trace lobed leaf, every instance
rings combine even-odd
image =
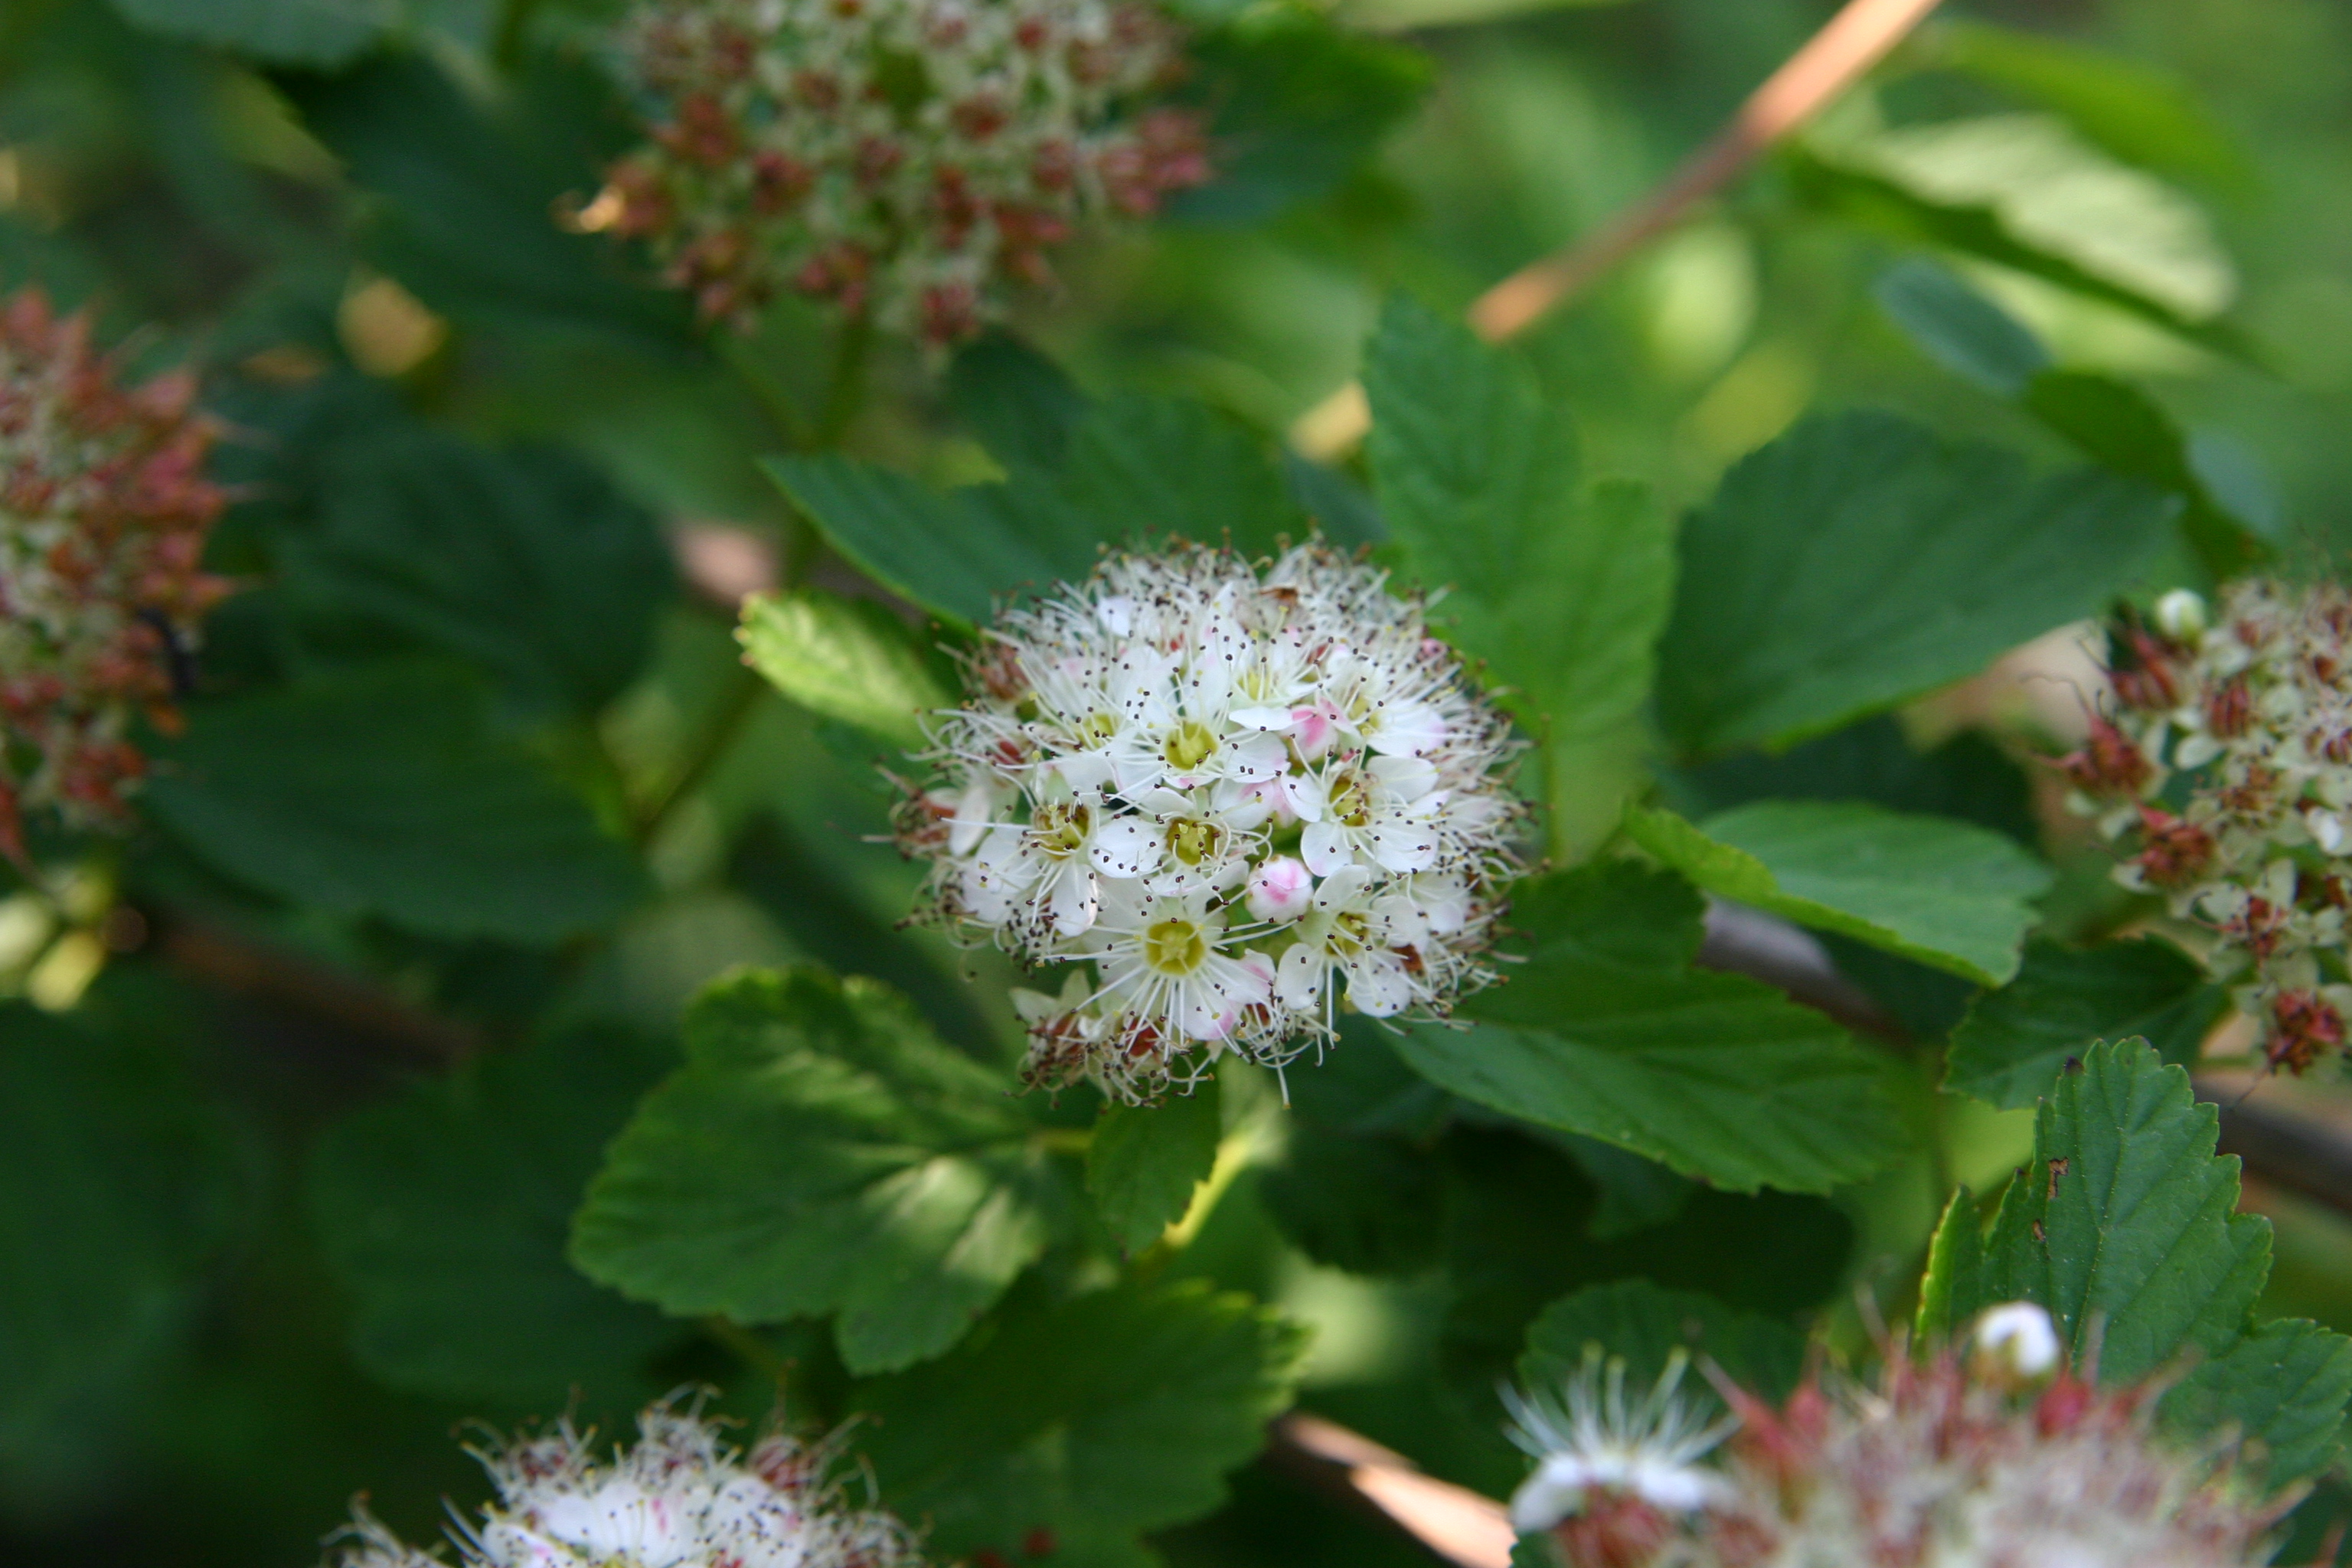
[[[1007,1099],[1008,1079],[940,1044],[908,1002],[875,982],[802,968],[748,972],[712,984],[690,1008],[685,1026],[687,1064],[649,1094],[611,1146],[573,1226],[570,1257],[591,1278],[677,1315],[723,1314],[745,1324],[837,1313],[835,1336],[845,1365],[860,1373],[900,1368],[949,1350],[1046,1245],[1059,1197],[1059,1177],[1030,1136],[1032,1126]]]
[[[1945,818],[1896,813],[1863,802],[1763,801],[1734,808],[1696,826],[1669,812],[1633,808],[1625,822],[1633,841],[1709,892],[1876,946],[1979,983],[1997,985],[2016,973],[2023,934],[2038,918],[2028,901],[2047,889],[2053,876],[2046,866],[2003,834]]]
[[[942,1558],[991,1553],[1013,1562],[1024,1542],[1050,1539],[1056,1561],[1080,1568],[1138,1568],[1155,1561],[1136,1537],[1213,1510],[1224,1497],[1221,1476],[1258,1451],[1266,1421],[1285,1405],[1307,1336],[1273,1311],[1196,1280],[1155,1288],[1130,1283],[1050,1302],[1030,1293],[1005,1306],[986,1333],[932,1364],[858,1387],[853,1403],[869,1415],[863,1448],[896,1511],[931,1522],[927,1546]]]

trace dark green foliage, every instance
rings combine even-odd
[[[1195,221],[1238,224],[1267,217],[1329,191],[1359,165],[1381,138],[1416,108],[1432,85],[1429,59],[1412,49],[1343,31],[1301,5],[1252,7],[1199,40],[1201,68],[1192,91],[1213,113],[1210,132],[1225,152],[1214,182],[1200,190],[1181,193],[1171,205],[1175,216]],[[1223,0],[1205,0],[1203,9],[1221,10]]]
[[[611,923],[643,890],[634,858],[599,827],[586,805],[543,768],[489,729],[485,693],[458,671],[398,664],[371,668],[205,709],[196,714],[146,796],[154,817],[200,858],[239,883],[340,915],[373,915],[426,934],[547,944]]]
[[[606,1405],[633,1404],[666,1392],[648,1374],[647,1359],[679,1339],[684,1326],[590,1284],[563,1256],[572,1213],[606,1143],[663,1068],[659,1054],[622,1035],[583,1034],[469,1063],[452,1077],[415,1084],[386,1102],[363,1108],[331,1127],[313,1151],[309,1179],[310,1209],[323,1251],[353,1301],[353,1354],[374,1374],[404,1389],[515,1408],[551,1409],[576,1386]]]
[[[522,705],[593,713],[635,676],[649,649],[654,613],[673,589],[674,567],[651,519],[573,457],[540,447],[497,455],[418,426],[406,426],[331,452],[318,481],[321,509],[317,527],[287,542],[287,565],[295,603],[313,618],[343,627],[370,626],[471,661],[490,672]]]
[[[1927,751],[1914,748],[1895,719],[1880,715],[1779,752],[1744,752],[1679,771],[1671,777],[1670,788],[1689,793],[1693,803],[1681,808],[1695,820],[1759,799],[1864,801],[1901,813],[1952,817],[1999,831],[2032,848],[2041,837],[2024,771],[1979,731],[1963,731]]]
[[[1431,1267],[1442,1254],[1444,1184],[1427,1152],[1394,1138],[1335,1131],[1307,1124],[1294,1131],[1281,1163],[1265,1173],[1258,1193],[1285,1236],[1316,1262],[1365,1275],[1407,1275]]]
[[[1645,1280],[1633,1279],[1578,1290],[1549,1305],[1529,1327],[1518,1370],[1519,1385],[1532,1394],[1557,1389],[1581,1369],[1591,1348],[1625,1363],[1624,1386],[1630,1394],[1654,1385],[1677,1349],[1694,1360],[1703,1355],[1741,1387],[1776,1403],[1794,1388],[1803,1371],[1804,1339],[1784,1321],[1727,1308],[1713,1297],[1695,1292],[1664,1289]],[[1705,1399],[1703,1380],[1694,1373],[1685,1384],[1693,1398]]]
[[[39,1462],[42,1440],[89,1414],[88,1402],[112,1405],[144,1377],[185,1328],[206,1268],[235,1233],[243,1178],[236,1129],[214,1097],[192,1079],[178,1039],[149,1030],[96,1030],[70,1026],[14,1003],[0,1005],[0,1100],[6,1132],[0,1140],[0,1243],[13,1260],[0,1287],[0,1339],[8,1348],[0,1373],[0,1454]]]
[[[1952,1037],[1944,1087],[2013,1110],[2051,1093],[2061,1075],[2095,1040],[2136,1036],[2147,1039],[2163,1061],[2188,1064],[2228,1003],[2225,990],[2208,980],[2202,967],[2178,949],[2152,937],[2074,951],[2043,940],[2029,944],[2021,972],[2003,988],[1980,996]]]

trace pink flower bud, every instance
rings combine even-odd
[[[1288,856],[1274,856],[1265,862],[1248,882],[1245,903],[1250,913],[1259,920],[1278,922],[1295,921],[1306,912],[1312,901],[1313,879],[1303,863]]]

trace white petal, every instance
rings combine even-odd
[[[1412,986],[1398,960],[1385,953],[1368,956],[1347,968],[1347,995],[1360,1013],[1372,1017],[1387,1017],[1402,1011],[1412,1002]]]
[[[1137,816],[1117,818],[1097,829],[1089,853],[1090,861],[1103,875],[1116,879],[1133,878],[1149,872],[1157,867],[1163,848],[1160,835],[1155,825]]]
[[[1098,910],[1097,886],[1093,873],[1076,865],[1065,866],[1051,892],[1051,910],[1055,931],[1065,937],[1077,936],[1088,930],[1095,922]]]
[[[1366,835],[1372,858],[1384,868],[1396,873],[1408,873],[1425,869],[1435,862],[1438,853],[1437,835],[1428,826],[1391,819]]]
[[[1345,829],[1334,823],[1317,821],[1308,824],[1301,836],[1301,859],[1318,876],[1330,876],[1351,863],[1352,857]]]
[[[1291,947],[1280,959],[1274,988],[1276,998],[1287,1008],[1307,1014],[1319,1009],[1327,967],[1319,953],[1304,942]]]
[[[1372,751],[1384,755],[1415,755],[1433,750],[1444,742],[1448,729],[1437,710],[1425,704],[1409,703],[1389,708],[1381,713],[1378,725],[1366,738]]]
[[[1366,771],[1382,784],[1390,795],[1402,801],[1416,801],[1436,787],[1439,775],[1435,767],[1422,758],[1412,756],[1379,756],[1370,761]]]
[[[1229,715],[1230,722],[1243,729],[1265,732],[1286,731],[1295,722],[1292,710],[1286,707],[1252,707],[1234,710]]]
[[[1233,777],[1251,782],[1274,779],[1283,773],[1287,765],[1287,751],[1282,740],[1270,735],[1259,735],[1230,745],[1232,756],[1228,770]]]
[[[1349,863],[1335,870],[1316,889],[1314,906],[1319,911],[1333,911],[1340,910],[1354,900],[1372,880],[1373,872],[1359,864]]]

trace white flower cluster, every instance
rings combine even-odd
[[[621,35],[625,70],[651,100],[652,142],[617,165],[583,222],[649,239],[707,318],[747,321],[772,295],[789,288],[939,344],[967,337],[996,311],[998,285],[1049,282],[1046,251],[1069,238],[1081,220],[1152,213],[1168,192],[1205,182],[1209,170],[1202,121],[1187,109],[1143,106],[1181,71],[1177,28],[1139,0],[650,0]]]
[[[2048,1314],[2031,1303],[2005,1303],[1979,1318],[1969,1356],[1948,1347],[1922,1362],[1894,1342],[1874,1388],[1812,1374],[1777,1411],[1718,1379],[1736,1416],[1705,1430],[1676,1397],[1677,1361],[1646,1399],[1628,1406],[1614,1366],[1604,1395],[1590,1363],[1566,1391],[1567,1408],[1515,1401],[1522,1442],[1539,1463],[1513,1501],[1514,1525],[1545,1531],[1564,1568],[1811,1568],[1860,1563],[1880,1568],[2251,1568],[2267,1560],[2273,1531],[2301,1494],[2292,1487],[2266,1498],[2228,1447],[2178,1445],[2152,1430],[2158,1384],[2101,1391],[2065,1370]],[[1739,1428],[1720,1468],[1701,1460],[1730,1427]]]
[[[1001,617],[968,666],[967,705],[932,722],[934,780],[912,791],[899,819],[901,847],[933,862],[930,918],[1034,964],[1077,963],[1059,997],[1015,993],[1032,1038],[1026,1080],[1051,1087],[1088,1076],[1119,1100],[1146,1101],[1226,1050],[1276,1064],[1330,1034],[1340,1002],[1368,1016],[1443,1016],[1456,996],[1493,978],[1480,961],[1515,862],[1509,843],[1524,809],[1507,787],[1508,724],[1470,685],[1454,653],[1427,632],[1421,602],[1392,596],[1381,572],[1310,543],[1261,567],[1230,552],[1181,545],[1161,554],[1109,556],[1087,582]]]
[[[2150,623],[2130,618],[2110,629],[2111,682],[2118,714],[2095,719],[2088,742],[2064,763],[2074,787],[2071,803],[2131,851],[2117,875],[2128,886],[2166,895],[2175,918],[2194,920],[2213,932],[2212,963],[2223,977],[2242,979],[2237,1005],[2263,1026],[2265,1053],[2274,1066],[2299,1072],[2344,1045],[2352,1002],[2345,912],[2352,904],[2352,594],[2331,584],[2299,589],[2254,579],[2230,586],[2210,625],[2202,601],[2183,591],[2166,596]]]
[[[458,1543],[466,1568],[912,1568],[921,1560],[912,1533],[889,1513],[853,1509],[826,1477],[836,1457],[833,1442],[809,1445],[773,1432],[743,1456],[721,1444],[714,1424],[665,1401],[641,1414],[639,1443],[602,1464],[588,1450],[593,1433],[583,1435],[565,1423],[541,1436],[520,1437],[488,1452],[477,1451],[499,1494],[477,1526],[464,1527]],[[407,1546],[362,1511],[347,1531],[336,1568],[446,1568],[436,1557]]]

